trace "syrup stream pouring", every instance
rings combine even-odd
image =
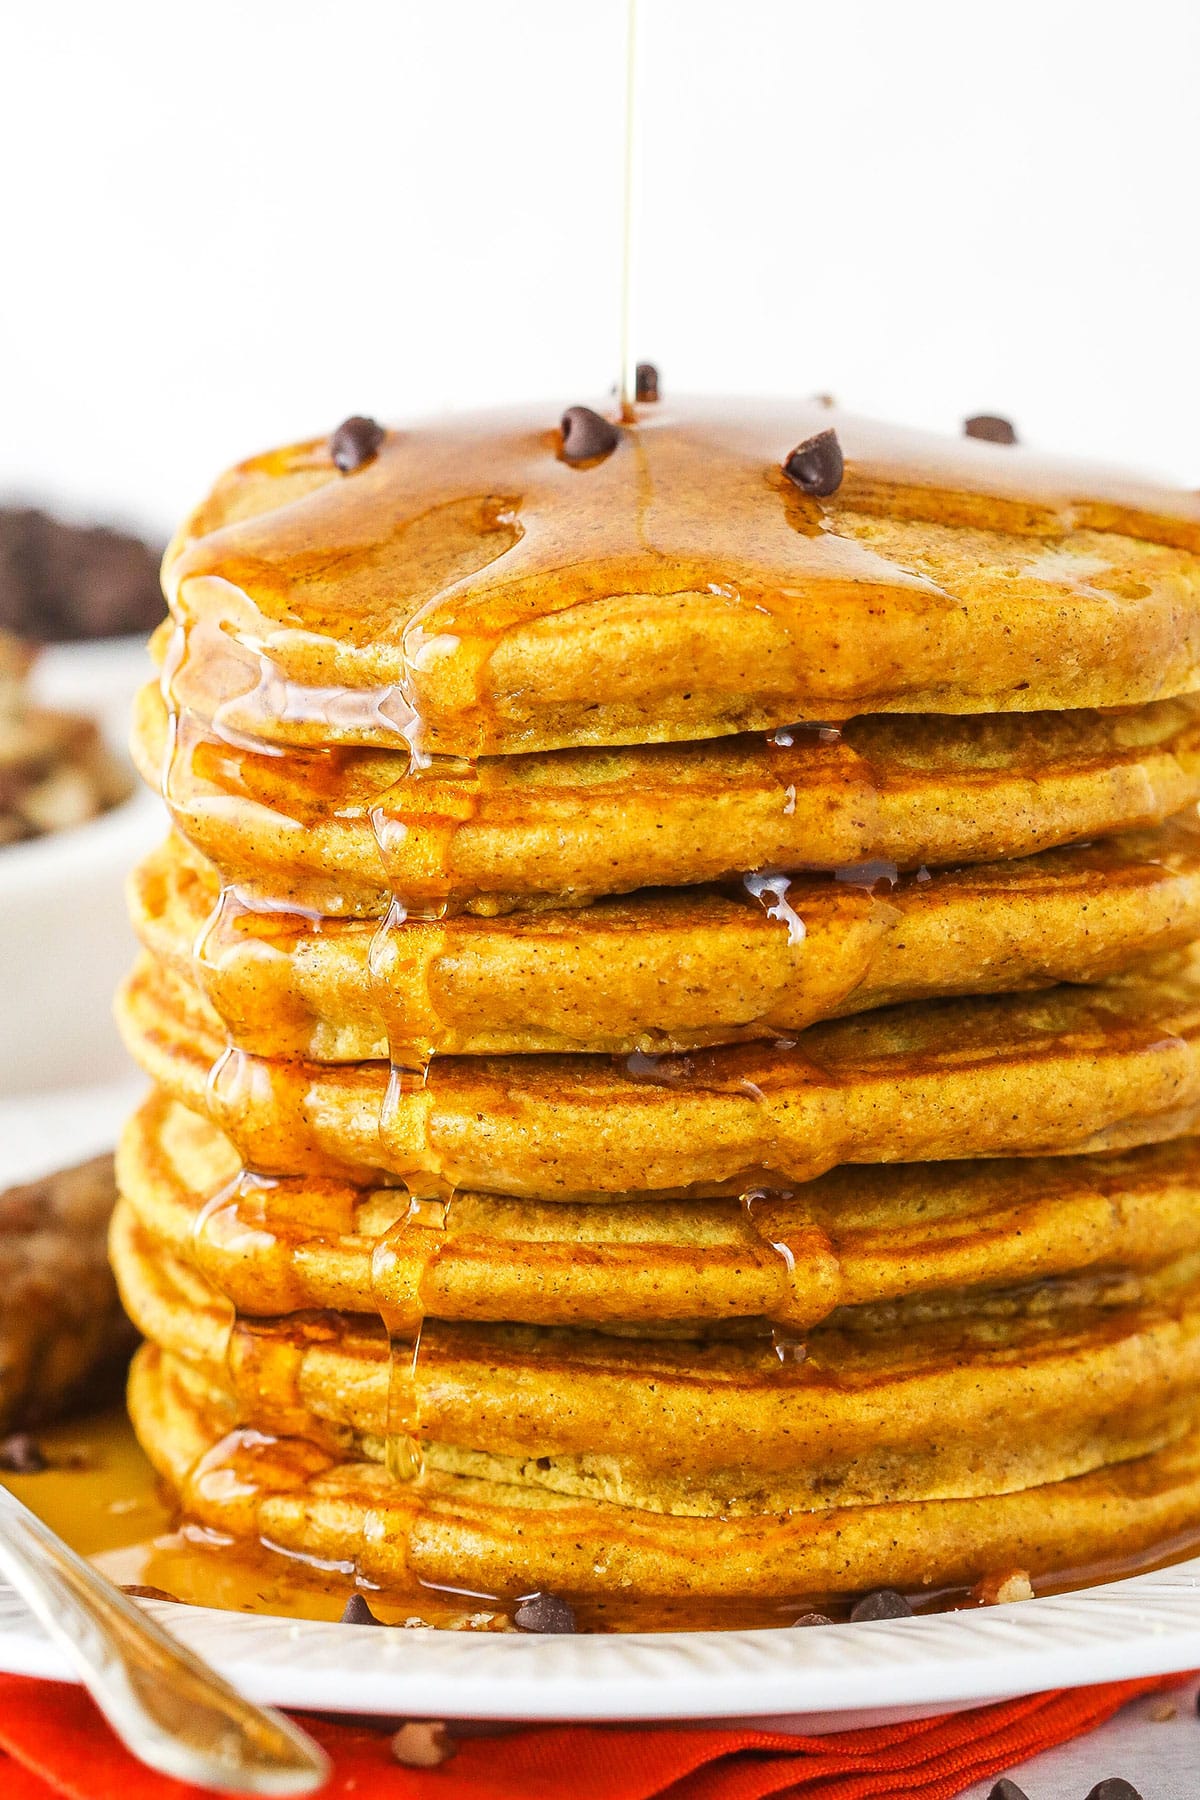
[[[619,395],[622,417],[628,421],[631,417],[637,390],[635,353],[633,349],[632,314],[636,137],[637,35],[637,0],[627,0],[624,122],[622,271],[620,305],[620,344]]]
[[[70,1662],[117,1736],[141,1762],[163,1774],[218,1791],[268,1795],[297,1795],[314,1792],[328,1780],[331,1768],[322,1749],[281,1714],[254,1706],[63,1543],[43,1522],[0,1484],[0,1570]]]

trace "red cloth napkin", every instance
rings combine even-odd
[[[433,1771],[400,1768],[391,1755],[389,1729],[304,1718],[303,1724],[331,1755],[335,1772],[322,1794],[332,1800],[564,1800],[759,1800],[787,1794],[803,1800],[948,1800],[969,1786],[1108,1721],[1128,1700],[1185,1679],[1177,1676],[1109,1683],[1080,1690],[1060,1690],[924,1721],[810,1738],[737,1728],[551,1726],[462,1740],[452,1759]],[[6,1800],[196,1800],[206,1791],[153,1774],[136,1763],[117,1742],[81,1688],[0,1675],[0,1792]]]

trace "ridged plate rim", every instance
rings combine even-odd
[[[607,1721],[729,1719],[781,1720],[797,1729],[842,1728],[980,1703],[1051,1688],[1181,1671],[1200,1665],[1200,1557],[1170,1568],[1073,1593],[982,1609],[895,1620],[800,1629],[615,1635],[545,1636],[349,1626],[143,1601],[164,1625],[255,1699],[295,1708],[394,1717]],[[64,1680],[76,1677],[10,1589],[0,1588],[0,1671]]]

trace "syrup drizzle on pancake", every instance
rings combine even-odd
[[[409,736],[416,710],[423,749],[462,752],[535,747],[512,740],[522,718],[554,705],[557,673],[548,644],[539,642],[540,694],[515,693],[497,655],[507,638],[593,602],[623,595],[668,606],[704,597],[774,648],[758,669],[759,697],[744,724],[787,726],[788,697],[825,689],[831,719],[880,707],[884,693],[923,692],[951,677],[948,642],[920,628],[931,619],[955,622],[961,604],[914,560],[877,552],[844,524],[848,514],[1004,531],[1030,543],[1009,577],[1046,583],[1061,600],[1116,601],[1137,596],[1099,550],[1085,555],[1060,543],[1073,532],[1111,533],[1190,551],[1200,550],[1200,499],[1114,471],[1040,458],[1023,449],[901,431],[833,412],[813,402],[730,407],[662,401],[633,409],[612,455],[576,469],[562,459],[552,416],[515,413],[426,424],[389,432],[374,462],[343,478],[322,439],[266,454],[229,473],[168,553],[165,576],[172,613],[190,635],[196,620],[214,615],[248,655],[237,682],[264,719],[302,721],[306,710],[360,705],[385,734]],[[844,483],[828,501],[801,494],[779,467],[792,443],[834,425],[847,458]],[[882,607],[914,622],[909,641],[881,667],[871,622]],[[287,686],[323,670],[315,695],[351,687],[359,699],[296,699]],[[687,692],[678,692],[680,716],[668,735],[687,738]],[[1020,705],[1022,645],[1013,646],[1013,694]],[[663,713],[682,671],[663,671]],[[594,700],[601,712],[612,699],[597,671]],[[523,663],[508,673],[528,689]]]

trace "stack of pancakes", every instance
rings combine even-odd
[[[1047,1579],[1160,1555],[1200,1526],[1200,1059],[1200,697],[1200,499],[1109,472],[1039,461],[1018,447],[887,431],[814,404],[715,408],[645,404],[623,420],[490,417],[385,433],[368,420],[234,468],[182,529],[164,565],[172,623],[136,717],[136,755],[170,807],[173,835],[134,875],[132,909],[145,950],[119,1002],[127,1039],[155,1086],[122,1142],[113,1256],[128,1309],[147,1337],[130,1388],[135,1427],[189,1517],[409,1592],[418,1583],[511,1597],[545,1589],[591,1606],[758,1603],[970,1584],[1013,1567]]]

